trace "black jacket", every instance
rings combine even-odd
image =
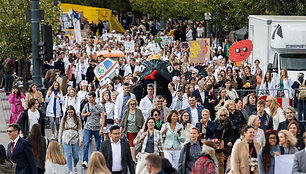
[[[280,123],[279,122],[278,131],[283,130],[287,130],[287,129],[289,122],[286,118],[286,120]],[[296,118],[293,119],[299,124],[300,131],[300,135],[302,138],[304,131],[305,133],[305,128],[303,124],[304,123],[299,122]]]
[[[257,111],[257,106],[255,105],[248,104],[244,106],[244,108],[246,111],[249,117],[253,114],[255,114]]]
[[[223,135],[224,145],[225,145],[229,142],[231,142],[233,144],[235,143],[234,136],[233,125],[232,121],[228,118],[226,118],[226,120],[221,123],[221,120],[219,119],[216,120],[216,125],[215,138],[220,139],[222,138],[223,130],[225,130]]]
[[[187,158],[190,152],[190,144],[191,144],[189,141],[188,143],[184,145],[180,152],[179,162],[178,167],[178,174],[187,174],[186,170]],[[203,144],[200,142],[199,141],[201,148]]]
[[[208,94],[209,94],[207,90],[204,90],[205,96],[204,103],[203,104],[204,108],[208,108]],[[197,90],[193,91],[192,94],[193,95],[197,98],[195,99],[200,99],[202,102],[201,96],[198,88]]]
[[[123,174],[127,174],[128,173],[128,169],[126,168],[129,168],[130,174],[135,174],[134,162],[133,161],[131,154],[129,143],[125,138],[121,138],[120,140],[121,144],[122,168],[123,169],[122,172]],[[110,139],[107,140],[102,142],[100,148],[100,152],[104,155],[108,169],[109,168],[111,172],[112,170],[112,150],[111,143]]]
[[[58,62],[57,60],[54,64],[54,68],[57,69],[61,70],[60,71],[60,75],[65,75],[65,66],[63,61],[58,60]]]
[[[24,138],[28,137],[31,127],[30,129],[29,125],[29,121],[28,110],[30,109],[28,109],[24,111],[20,116],[17,122],[21,127],[21,128]],[[44,116],[40,110],[38,109],[39,114],[40,114],[38,122],[41,126],[41,130],[42,136],[45,136],[44,118]]]

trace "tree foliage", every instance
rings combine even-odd
[[[15,57],[19,59],[26,59],[31,51],[31,24],[26,22],[26,10],[30,10],[30,0],[0,0],[0,33],[2,37],[0,39],[0,54],[1,58],[11,57]],[[40,0],[40,9],[44,9],[44,21],[40,24],[50,23],[55,31],[60,24],[59,20],[60,12],[59,7],[52,7],[53,1],[51,0]]]

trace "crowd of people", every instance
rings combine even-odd
[[[45,61],[43,67],[44,74],[43,83],[46,90],[45,94],[39,91],[36,84],[32,84],[25,96],[17,86],[14,86],[8,100],[12,105],[8,134],[12,142],[8,145],[7,156],[0,146],[0,172],[4,167],[11,168],[18,173],[78,173],[76,166],[80,159],[83,167],[88,169],[88,174],[127,174],[166,173],[198,174],[207,173],[254,173],[267,174],[274,173],[275,162],[274,155],[295,154],[292,172],[306,172],[304,165],[306,136],[305,129],[306,111],[305,100],[297,97],[299,86],[305,84],[304,73],[299,73],[297,81],[293,81],[288,77],[287,70],[283,68],[280,79],[273,79],[270,72],[263,73],[259,59],[252,64],[245,62],[238,66],[228,58],[228,50],[231,44],[227,38],[223,50],[216,37],[211,37],[211,57],[205,59],[205,63],[197,64],[191,63],[189,57],[190,51],[185,47],[184,41],[205,35],[201,22],[191,23],[167,23],[167,28],[161,32],[159,21],[151,22],[144,21],[141,25],[127,29],[119,39],[110,35],[106,37],[96,36],[94,32],[80,44],[60,33],[54,37],[60,38],[60,43],[54,47],[53,59]],[[134,89],[140,79],[140,63],[149,60],[150,45],[154,43],[154,36],[163,36],[165,35],[173,36],[171,43],[158,51],[163,61],[170,62],[173,68],[173,79],[168,85],[168,89],[163,89],[163,93],[154,95],[155,84],[145,83],[144,94],[135,93]],[[93,59],[94,52],[101,50],[113,50],[124,51],[124,41],[134,41],[135,49],[134,53],[125,53],[126,61],[119,59],[120,71],[109,84],[94,77],[93,69],[100,63],[100,58]],[[280,108],[276,97],[295,98],[298,110],[298,117],[294,107]],[[95,153],[88,154],[90,141],[95,140]],[[46,138],[45,133],[46,125],[50,125],[51,137]],[[164,95],[166,91],[171,93],[171,97]],[[81,148],[84,156],[78,156]],[[247,97],[244,105],[242,97]],[[193,31],[193,27],[201,29]]]

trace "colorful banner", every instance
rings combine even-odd
[[[209,42],[210,44],[209,38],[201,38],[194,41],[189,41],[190,50],[190,54],[189,59],[190,57],[190,62],[195,63],[205,63],[205,58],[209,58],[210,54],[209,47]]]

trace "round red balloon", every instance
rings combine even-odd
[[[231,61],[237,62],[242,61],[246,59],[250,56],[251,52],[252,52],[253,46],[252,42],[249,40],[243,40],[238,42],[237,42],[230,46],[229,51],[229,57]]]

